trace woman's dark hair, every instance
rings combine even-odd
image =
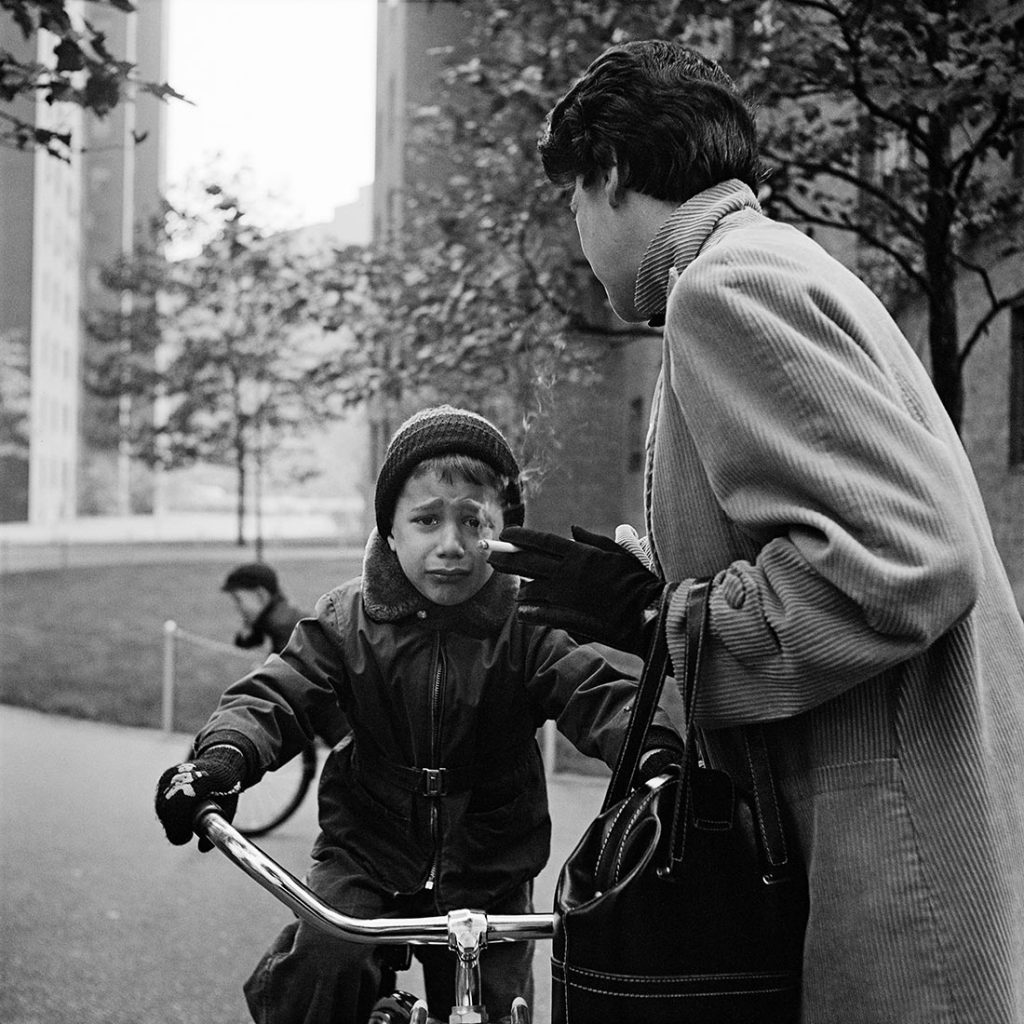
[[[742,180],[755,192],[763,175],[753,116],[727,74],[715,62],[680,44],[649,39],[613,47],[597,58],[552,111],[539,148],[546,175],[556,184],[569,186],[581,175],[585,187],[592,185],[600,173],[617,164],[620,185],[659,199],[683,202],[704,189],[734,177]]]

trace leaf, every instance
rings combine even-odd
[[[64,38],[53,48],[57,59],[56,69],[58,73],[78,71],[85,67],[86,61],[81,49],[75,40],[68,38]]]

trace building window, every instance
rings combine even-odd
[[[1010,322],[1010,378],[1009,409],[1009,462],[1011,467],[1024,468],[1024,305],[1011,309]]]
[[[630,402],[629,413],[628,438],[628,472],[633,473],[642,472],[644,467],[644,446],[645,442],[644,419],[644,402],[642,397],[637,397]]]

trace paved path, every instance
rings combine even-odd
[[[243,1024],[248,1018],[240,987],[259,954],[291,914],[216,852],[204,855],[167,844],[152,811],[152,793],[159,773],[182,753],[186,738],[152,731],[84,722],[3,706],[0,714],[0,1020],[6,1024]],[[604,780],[563,775],[552,780],[550,791],[555,830],[553,860],[537,882],[537,908],[549,908],[556,871],[599,806]],[[315,802],[308,799],[294,819],[260,843],[268,853],[296,874],[304,872],[315,827]],[[549,986],[546,942],[537,953],[538,1021],[546,1021]]]

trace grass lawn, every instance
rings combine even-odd
[[[10,574],[0,577],[0,701],[74,716],[138,726],[160,726],[164,622],[171,618],[184,630],[229,645],[239,622],[232,600],[219,590],[225,576],[239,558],[228,557],[182,563],[93,566]],[[217,651],[179,641],[177,649],[175,728],[190,732],[202,725],[224,688],[262,658],[249,652]],[[286,595],[300,607],[312,609],[318,596],[359,571],[359,560],[306,558],[273,560]]]
[[[164,621],[172,618],[182,630],[229,645],[239,623],[233,602],[219,587],[238,556],[219,556],[177,563],[88,566],[0,575],[0,701],[45,711],[128,725],[159,728],[161,720]],[[263,659],[260,655],[242,651],[219,651],[181,641],[176,644],[176,689],[174,729],[193,733],[203,724],[226,686]],[[335,556],[321,558],[277,556],[272,560],[286,595],[301,608],[311,609],[319,596],[360,571],[359,559]],[[559,735],[557,749],[558,770],[605,774],[605,765],[582,756]]]

